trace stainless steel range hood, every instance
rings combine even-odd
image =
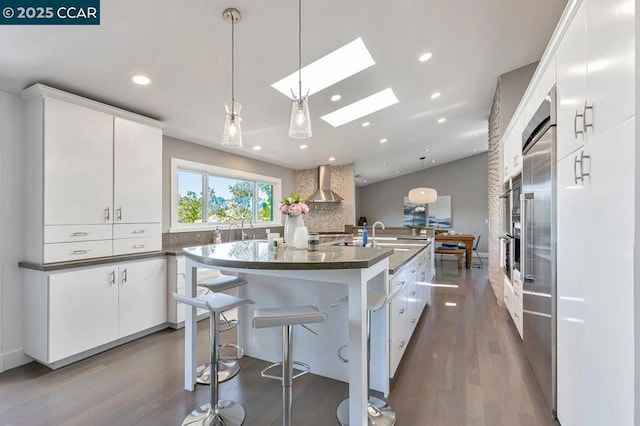
[[[318,190],[309,197],[307,201],[311,203],[341,203],[345,201],[341,196],[334,192],[331,188],[331,177],[330,175],[331,171],[329,165],[322,165],[318,167]]]

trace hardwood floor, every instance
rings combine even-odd
[[[449,425],[553,425],[523,352],[520,339],[506,311],[498,307],[488,282],[486,269],[458,270],[455,262],[437,260],[437,283],[457,284],[459,288],[435,288],[430,311],[419,324],[395,380],[389,400],[396,411],[399,426]],[[195,393],[183,391],[183,331],[165,330],[55,371],[33,363],[0,374],[0,425],[179,425],[186,414],[195,406],[206,402],[209,388],[200,385]],[[221,385],[221,396],[241,402],[247,411],[245,426],[277,426],[281,424],[281,390],[278,382],[261,378],[259,372],[267,363],[247,357],[241,361],[242,369],[237,377]],[[294,424],[308,426],[335,425],[335,407],[348,393],[347,384],[309,374],[294,383]],[[206,359],[207,321],[199,323],[200,359]],[[457,306],[445,306],[445,302],[454,302]]]

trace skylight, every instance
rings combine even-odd
[[[357,39],[343,46],[310,64],[302,68],[302,87],[303,95],[307,95],[307,90],[312,95],[365,69],[376,64],[361,38]],[[292,99],[292,88],[296,94],[298,86],[298,71],[296,71],[270,86]]]
[[[390,87],[375,94],[360,100],[321,117],[324,120],[333,126],[337,127],[385,108],[398,103],[398,100]]]

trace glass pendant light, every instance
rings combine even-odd
[[[308,102],[308,92],[304,97],[302,94],[301,71],[301,0],[299,0],[299,32],[298,36],[299,48],[299,88],[297,97],[292,88],[293,101],[292,106],[292,112],[290,124],[289,135],[290,137],[300,139],[308,138],[312,136],[311,126]]]
[[[416,204],[427,204],[435,202],[437,199],[437,191],[432,188],[422,187],[418,187],[410,190],[408,194],[408,198],[409,202]],[[424,156],[419,159],[422,161],[422,166],[421,170],[423,169],[425,156]]]
[[[232,42],[231,53],[231,102],[225,103],[226,116],[221,144],[223,147],[242,148],[241,118],[240,116],[241,104],[235,102],[234,83],[235,64],[234,61],[234,51],[235,43],[234,34],[235,24],[241,21],[241,13],[236,9],[230,8],[223,11],[223,18],[225,22],[231,23],[231,38]]]

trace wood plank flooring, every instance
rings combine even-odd
[[[430,310],[420,322],[397,374],[389,401],[396,411],[399,426],[451,425],[554,425],[523,353],[521,341],[506,311],[498,307],[488,282],[486,269],[458,270],[455,262],[437,260],[437,283],[457,284],[459,288],[435,288]],[[209,388],[200,385],[195,393],[183,391],[183,331],[165,330],[55,371],[33,363],[0,374],[0,426],[46,425],[179,425],[186,414],[195,406],[206,402]],[[281,390],[278,382],[261,378],[259,372],[267,363],[247,357],[241,361],[242,370],[237,377],[221,385],[221,396],[241,402],[247,411],[245,426],[277,426],[281,424]],[[294,424],[302,426],[335,426],[335,407],[348,393],[347,384],[309,374],[294,383]],[[206,359],[207,321],[199,323],[200,359]],[[445,302],[455,302],[456,306],[445,306]]]

